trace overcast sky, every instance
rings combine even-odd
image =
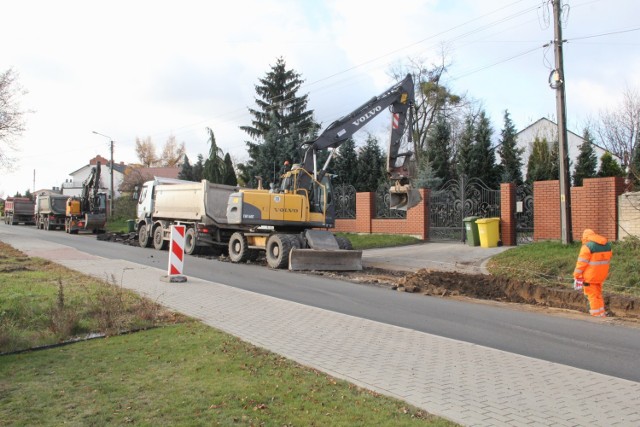
[[[27,118],[27,130],[19,140],[15,171],[0,173],[0,197],[31,190],[38,189],[56,187],[97,154],[109,158],[109,139],[92,133],[96,131],[114,139],[115,162],[138,162],[134,150],[136,138],[150,137],[159,150],[171,135],[184,144],[192,163],[198,154],[208,155],[206,126],[214,131],[218,145],[236,161],[246,161],[246,135],[238,127],[251,124],[248,108],[254,108],[255,86],[280,57],[305,80],[300,95],[307,94],[316,119],[324,126],[391,86],[390,69],[410,59],[437,62],[444,47],[451,65],[446,81],[455,91],[481,101],[491,119],[495,134],[501,130],[503,110],[508,109],[519,131],[542,116],[555,119],[555,94],[546,81],[554,62],[553,49],[542,47],[553,38],[550,3],[539,0],[406,0],[398,2],[371,0],[237,0],[230,2],[198,1],[49,1],[24,0],[2,2],[0,21],[0,72],[13,67],[28,94],[21,99],[21,108],[34,111]],[[568,12],[564,26],[568,129],[580,134],[586,122],[620,103],[625,88],[640,88],[640,0],[563,0]],[[376,134],[384,122],[366,130]]]

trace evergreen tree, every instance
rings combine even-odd
[[[547,140],[536,137],[532,145],[531,153],[530,153],[527,165],[527,182],[532,183],[536,181],[541,181],[550,180],[551,172],[551,167],[549,147]]]
[[[209,136],[209,141],[210,147],[209,156],[204,163],[203,178],[212,183],[222,183],[224,178],[224,161],[222,155],[222,150],[217,145],[213,131],[209,128],[207,128]]]
[[[178,179],[190,181],[194,181],[193,174],[193,168],[189,161],[188,157],[186,154],[184,157],[184,161],[180,170],[178,174]]]
[[[634,156],[629,167],[630,178],[635,186],[640,186],[640,144],[634,150]]]
[[[429,133],[426,141],[427,145],[426,152],[427,162],[422,162],[426,169],[432,169],[436,177],[440,178],[442,182],[448,181],[451,177],[451,165],[450,161],[451,153],[451,129],[444,116],[440,115],[437,119],[435,125]]]
[[[226,153],[224,159],[224,173],[223,184],[234,186],[238,185],[238,181],[231,158],[229,153]]]
[[[599,170],[597,174],[598,177],[621,177],[625,176],[625,172],[618,163],[609,152],[605,152],[600,159],[600,166]]]
[[[560,164],[559,143],[557,140],[552,143],[549,154],[549,173],[548,180],[559,180],[560,174]]]
[[[499,172],[501,177],[501,182],[507,183],[512,182],[517,185],[522,184],[523,180],[522,173],[522,166],[523,164],[522,155],[525,149],[517,147],[517,141],[516,137],[517,133],[516,129],[512,121],[508,110],[504,111],[504,122],[498,149],[498,153],[501,159]]]
[[[491,136],[493,132],[489,120],[484,111],[481,110],[475,136],[475,143],[472,149],[472,157],[469,178],[478,178],[486,184],[489,188],[493,188],[497,186],[499,180],[495,162],[495,153],[494,149],[491,145]]]
[[[597,158],[593,144],[593,138],[588,129],[585,129],[583,133],[583,142],[579,147],[579,152],[576,165],[573,176],[573,186],[582,186],[584,178],[591,178],[596,176],[597,164]]]
[[[257,96],[255,100],[258,108],[249,110],[252,117],[252,125],[240,127],[253,139],[246,142],[250,159],[246,164],[239,165],[243,180],[248,183],[255,181],[254,176],[262,176],[266,181],[273,180],[273,164],[281,165],[287,160],[291,163],[301,163],[302,157],[299,148],[302,143],[311,139],[317,132],[318,126],[313,119],[313,111],[307,109],[307,95],[298,96],[298,92],[303,81],[298,73],[287,69],[283,58],[278,58],[276,63],[266,74],[264,78],[259,79],[260,84],[255,86]]]
[[[339,147],[338,152],[334,160],[334,166],[331,168],[333,173],[337,175],[336,183],[356,185],[357,177],[357,172],[358,162],[357,153],[355,147],[355,141],[351,138],[349,138]]]
[[[198,154],[197,158],[197,162],[193,165],[192,170],[192,180],[198,182],[202,180],[203,179],[204,171],[204,159],[202,154]]]
[[[414,180],[414,186],[418,188],[428,188],[436,190],[445,182],[442,178],[438,177],[436,172],[431,163],[426,155],[420,157],[419,163],[420,163],[417,174],[416,178]]]
[[[386,180],[385,173],[385,158],[381,150],[377,140],[373,135],[368,135],[365,146],[361,148],[358,156],[357,175],[357,180],[355,184],[356,191],[363,192],[371,192],[376,191],[379,185]]]
[[[473,158],[473,150],[476,131],[474,121],[471,115],[468,115],[465,120],[465,127],[460,139],[456,161],[456,171],[459,177],[465,176],[469,177],[471,173],[471,166]]]

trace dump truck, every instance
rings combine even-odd
[[[229,196],[238,191],[239,187],[211,183],[206,180],[195,182],[161,178],[157,178],[143,184],[138,197],[136,230],[140,247],[152,246],[159,250],[165,249],[170,239],[171,225],[186,225],[185,250],[186,254],[196,254],[206,248],[225,249],[232,234],[238,231],[249,231],[250,227],[241,227],[227,223],[226,208]]]
[[[64,229],[66,216],[66,204],[69,197],[61,194],[41,194],[36,197],[35,206],[35,223],[37,228],[40,229],[47,230]]]
[[[8,197],[5,202],[4,219],[5,224],[17,225],[21,223],[27,225],[34,225],[34,214],[35,204],[31,199],[24,197]]]
[[[407,129],[411,129],[411,113],[414,102],[413,76],[408,75],[405,79],[330,125],[315,140],[305,143],[306,148],[303,162],[293,166],[281,176],[279,187],[265,190],[260,183],[257,189],[237,188],[212,184],[205,180],[196,184],[150,181],[144,184],[138,200],[137,230],[140,245],[144,247],[152,243],[156,249],[164,249],[170,238],[170,226],[174,224],[186,224],[185,249],[186,253],[196,253],[201,246],[226,246],[232,263],[253,260],[263,251],[269,267],[296,270],[362,270],[362,251],[353,250],[348,239],[334,235],[330,230],[335,226],[335,214],[328,166],[337,148],[387,107],[392,111],[392,130],[388,153],[388,174],[395,183],[391,188],[391,208],[406,210],[420,202],[420,194],[411,187],[409,162],[412,152],[400,152],[401,141]],[[332,150],[321,170],[317,164],[317,151]],[[406,132],[410,142],[411,132]]]

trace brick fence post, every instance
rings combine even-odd
[[[501,215],[501,220],[500,225],[502,242],[504,246],[514,246],[517,244],[516,225],[515,212],[516,214],[516,187],[514,183],[502,183],[500,188],[501,194],[501,205],[500,209]]]
[[[365,233],[372,233],[372,220],[375,215],[375,193],[371,192],[358,192],[356,195],[356,211],[357,215],[356,232]]]

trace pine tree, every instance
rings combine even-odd
[[[193,168],[189,161],[189,160],[186,154],[184,157],[184,161],[180,170],[178,174],[178,179],[190,181],[194,181],[193,174]]]
[[[224,173],[223,184],[234,186],[238,185],[238,181],[231,158],[229,153],[226,153],[224,159]]]
[[[357,172],[358,160],[355,145],[355,141],[351,138],[349,138],[339,147],[337,155],[333,161],[335,165],[331,169],[336,176],[335,181],[337,183],[355,185],[357,178]]]
[[[250,159],[246,164],[238,165],[241,171],[242,178],[246,183],[254,182],[254,176],[261,176],[267,181],[273,180],[274,165],[281,165],[287,160],[291,163],[301,163],[303,154],[298,150],[302,143],[311,139],[317,132],[318,126],[313,119],[313,110],[307,110],[307,95],[298,96],[298,92],[303,81],[298,73],[287,69],[283,58],[278,58],[276,63],[266,74],[264,78],[259,79],[260,84],[255,86],[257,96],[255,100],[258,108],[249,110],[252,117],[252,125],[240,127],[254,140],[246,142]]]
[[[500,172],[501,182],[507,183],[512,182],[517,185],[522,184],[523,180],[522,173],[522,166],[523,164],[522,155],[525,149],[517,147],[517,141],[516,137],[517,133],[516,129],[512,121],[508,110],[504,111],[504,122],[498,149],[498,153],[500,156]]]
[[[548,180],[559,180],[560,174],[560,164],[559,143],[557,140],[552,143],[551,148],[549,154],[549,171]]]
[[[379,185],[385,181],[385,159],[377,140],[373,135],[368,135],[365,146],[361,148],[358,156],[357,175],[357,180],[355,184],[356,191],[363,192],[369,192],[376,191]]]
[[[484,111],[481,110],[475,136],[475,143],[472,149],[472,157],[469,178],[478,178],[486,184],[490,188],[496,187],[498,183],[498,175],[495,163],[495,152],[491,143],[491,136],[493,132],[490,122]]]
[[[547,140],[536,137],[532,145],[531,153],[530,154],[527,165],[527,182],[532,183],[536,181],[544,181],[552,179],[550,177],[551,173],[549,146]]]
[[[599,170],[597,174],[598,177],[621,177],[625,176],[625,172],[618,163],[609,152],[605,152],[600,159],[600,166]]]
[[[459,177],[466,176],[464,177],[469,177],[471,173],[471,167],[473,156],[473,150],[475,138],[475,126],[474,121],[471,115],[468,115],[465,120],[465,127],[460,140],[456,162],[456,171]]]
[[[224,161],[222,155],[222,150],[217,145],[213,131],[209,128],[206,129],[209,135],[209,141],[210,147],[209,156],[204,163],[203,178],[212,183],[222,183],[224,176]]]
[[[596,176],[597,166],[597,158],[593,144],[593,138],[588,129],[585,129],[583,133],[583,142],[579,147],[579,152],[576,165],[573,176],[573,186],[582,186],[584,178],[591,178]]]
[[[198,182],[202,180],[203,179],[204,167],[204,159],[202,154],[198,154],[197,158],[197,162],[193,165],[192,170],[192,180]]]
[[[432,169],[436,177],[440,178],[442,182],[448,181],[451,177],[451,165],[450,161],[451,153],[451,129],[444,116],[440,115],[437,119],[435,125],[429,133],[426,142],[427,144],[426,153],[427,162],[423,162],[423,166]]]

